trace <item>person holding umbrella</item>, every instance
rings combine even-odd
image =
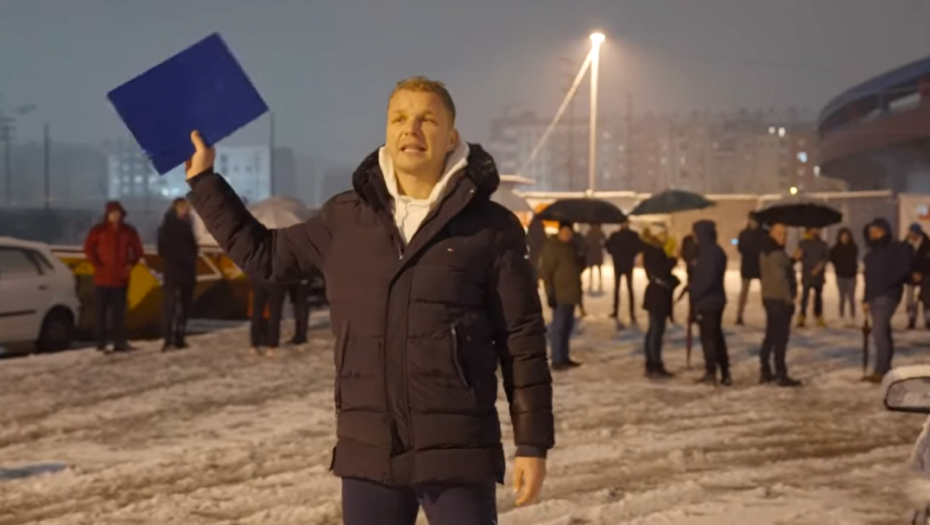
[[[859,250],[849,228],[842,228],[838,234],[836,244],[831,248],[830,259],[835,271],[840,302],[839,307],[839,315],[841,320],[845,318],[846,306],[848,305],[852,322],[855,323],[856,311],[855,295],[856,291],[859,260]]]
[[[802,265],[802,285],[801,312],[798,318],[797,326],[801,328],[805,327],[810,296],[813,291],[814,298],[814,312],[818,326],[822,328],[826,326],[823,316],[823,289],[825,282],[825,270],[830,257],[830,247],[820,236],[820,230],[816,228],[807,228],[803,238],[799,245],[800,256]]]
[[[802,385],[799,381],[792,379],[788,374],[786,362],[786,351],[790,336],[791,324],[797,292],[797,280],[794,268],[795,261],[786,253],[787,227],[783,224],[777,223],[771,225],[768,236],[762,246],[760,257],[760,268],[763,302],[766,314],[766,330],[760,353],[761,366],[760,383],[765,384],[774,382],[781,387],[796,387]],[[772,368],[772,359],[774,359],[774,374]]]
[[[749,212],[747,227],[738,236],[738,250],[741,257],[741,274],[742,284],[739,299],[736,325],[744,326],[744,314],[752,281],[761,279],[761,271],[759,265],[759,260],[765,235],[756,219],[756,212]]]
[[[606,249],[611,256],[614,268],[613,308],[611,316],[614,320],[618,319],[620,310],[619,293],[622,278],[626,279],[629,300],[630,318],[631,324],[636,325],[635,306],[635,297],[633,285],[633,274],[636,257],[642,252],[644,245],[642,240],[638,234],[630,229],[630,221],[626,221],[621,224],[619,229],[611,234],[606,243]]]
[[[715,222],[703,220],[694,224],[693,229],[698,245],[697,255],[689,285],[694,314],[700,328],[700,335],[705,361],[705,374],[698,383],[717,385],[717,371],[720,371],[720,384],[727,386],[732,385],[729,367],[728,351],[722,328],[723,313],[727,302],[725,290],[725,276],[727,268],[727,257],[717,242],[717,234]]]
[[[574,313],[576,306],[580,304],[582,293],[581,275],[583,268],[575,247],[574,240],[575,235],[573,225],[568,222],[561,222],[557,235],[548,239],[542,250],[540,258],[539,276],[544,283],[548,304],[553,309],[552,320],[549,329],[552,369],[561,371],[581,365],[570,358],[570,340],[574,325]]]
[[[664,335],[670,313],[673,307],[673,294],[680,282],[672,272],[677,263],[676,259],[669,257],[664,248],[668,238],[665,226],[657,223],[652,225],[643,232],[643,264],[648,280],[648,284],[645,292],[643,308],[649,313],[649,324],[645,338],[646,376],[653,379],[673,378],[673,374],[665,369],[662,358],[662,350]]]
[[[865,376],[862,380],[873,383],[880,383],[885,375],[891,368],[894,351],[894,346],[891,321],[902,299],[904,284],[910,280],[912,268],[912,248],[906,244],[892,239],[890,223],[886,219],[878,218],[868,225],[868,235],[870,250],[865,259],[865,294],[862,307],[865,314],[872,317],[872,334],[876,346],[877,354],[873,373]]]

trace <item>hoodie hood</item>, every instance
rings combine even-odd
[[[892,229],[889,221],[883,218],[877,218],[867,225],[865,229],[865,237],[870,248],[875,249],[887,246],[891,243],[892,239],[891,233]],[[869,229],[873,227],[877,227],[881,229],[885,232],[885,236],[879,240],[872,240],[869,234]]]
[[[844,246],[841,241],[843,234],[848,234],[850,239],[849,246],[855,246],[856,244],[855,238],[853,234],[851,229],[847,227],[842,227],[838,232],[836,238],[836,246]]]
[[[449,178],[447,182],[447,191],[453,191],[456,186],[463,181],[475,187],[475,197],[488,200],[500,184],[500,177],[492,157],[479,144],[469,143],[467,147],[467,155],[464,168],[449,174],[448,165],[445,173]],[[352,179],[354,189],[363,200],[374,208],[381,210],[389,210],[392,199],[391,193],[387,186],[381,166],[380,148],[370,154],[359,166],[354,173]]]
[[[113,211],[119,211],[121,214],[124,220],[127,214],[127,213],[119,201],[108,201],[105,206],[105,212],[103,217],[103,221],[106,222],[108,219],[109,214]]]
[[[716,244],[717,240],[717,234],[715,222],[708,220],[702,220],[697,222],[693,226],[693,230],[695,234],[698,244]]]

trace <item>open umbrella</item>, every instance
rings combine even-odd
[[[256,219],[267,228],[274,229],[284,228],[298,224],[309,218],[310,212],[302,202],[296,199],[285,197],[271,197],[249,207],[249,210]]]
[[[627,217],[621,210],[611,203],[602,200],[590,198],[575,198],[558,200],[545,208],[538,216],[544,221],[566,221],[575,223],[594,224],[621,224],[627,222]]]
[[[842,222],[843,217],[842,213],[830,207],[826,203],[805,197],[786,197],[755,213],[757,220],[763,224],[783,224],[790,227],[813,228],[824,228]]]
[[[661,215],[703,209],[713,206],[715,204],[703,196],[699,194],[682,190],[666,190],[666,191],[656,194],[639,203],[629,215]]]

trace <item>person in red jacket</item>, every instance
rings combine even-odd
[[[88,260],[94,266],[96,335],[98,351],[107,351],[107,336],[111,334],[115,351],[125,351],[129,350],[125,335],[125,316],[127,288],[132,267],[142,258],[143,250],[139,236],[136,229],[124,222],[126,212],[119,202],[111,201],[106,204],[106,212],[104,220],[91,229],[84,243],[84,252]],[[112,315],[112,325],[108,334],[107,319],[108,314]]]

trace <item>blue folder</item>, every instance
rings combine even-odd
[[[215,33],[108,93],[108,98],[141,147],[150,159],[157,172],[162,175],[189,159],[195,151],[190,139],[191,130],[199,130],[207,145],[212,146],[268,111],[267,106],[219,34]]]

